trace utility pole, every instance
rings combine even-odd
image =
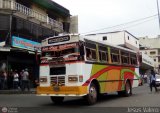
[[[157,1],[157,8],[158,14],[159,26],[159,30],[160,28],[160,17],[159,8],[159,4],[158,0]]]

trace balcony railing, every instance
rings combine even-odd
[[[25,6],[13,1],[14,0],[0,0],[0,9],[8,9],[14,11],[16,11],[28,16],[28,17],[37,19],[38,20],[43,23],[45,23],[52,26],[52,28],[59,29],[57,30],[63,31],[63,27],[62,23],[57,21],[53,19],[48,17],[48,15],[42,14]]]

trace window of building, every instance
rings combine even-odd
[[[158,55],[160,55],[160,49],[158,49]]]
[[[160,62],[160,57],[158,57],[158,62]]]
[[[112,63],[119,63],[120,62],[119,57],[119,49],[113,48],[111,48],[111,59]]]
[[[128,41],[130,37],[128,35]]]
[[[38,42],[42,42],[40,41],[51,36],[55,36],[56,32],[50,29],[44,27],[38,24],[36,24],[32,22],[22,19],[18,17],[13,17],[12,26],[12,34],[16,36],[17,36],[30,40]]]
[[[153,60],[156,62],[156,59]]]
[[[156,51],[150,51],[150,55],[155,55],[156,53]]]
[[[107,36],[103,36],[103,40],[107,40]]]
[[[137,45],[137,40],[136,43]]]
[[[10,26],[10,16],[8,15],[2,15],[1,13],[0,18],[0,30],[9,30]]]

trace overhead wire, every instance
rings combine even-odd
[[[129,24],[135,23],[141,21],[151,18],[158,16],[157,15],[157,14],[149,16],[148,17],[142,18],[135,20],[124,23],[112,26],[103,28],[90,31],[82,33],[79,34],[84,34],[82,35],[90,33],[104,30],[118,27],[125,26]]]

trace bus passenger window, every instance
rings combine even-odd
[[[91,54],[91,50],[88,48],[86,48],[86,55],[87,59],[91,59],[92,58]]]
[[[122,64],[129,64],[129,53],[125,52],[123,52],[122,50],[121,55]]]
[[[136,55],[131,54],[130,57],[131,55],[130,59],[131,61],[131,65],[137,65],[137,59]]]
[[[96,60],[96,51],[95,50],[91,50],[92,54],[92,59]]]
[[[117,49],[111,49],[111,57],[112,63],[119,63],[120,62],[119,57],[119,50]]]
[[[101,51],[99,51],[99,58],[101,62],[105,62],[108,61],[108,53]]]

